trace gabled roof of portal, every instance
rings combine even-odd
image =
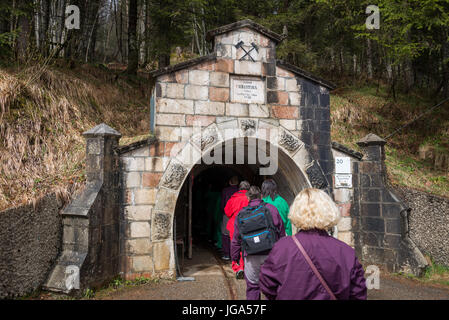
[[[207,61],[211,61],[217,59],[216,53],[214,53],[207,55],[203,56],[180,63],[173,65],[168,66],[164,68],[156,70],[150,72],[150,75],[155,78],[162,75],[167,74],[181,70],[186,69],[193,66]],[[293,73],[325,87],[331,90],[335,89],[336,85],[319,77],[315,76],[304,70],[300,68],[290,64],[282,60],[276,60],[276,65]]]
[[[174,65],[170,65],[166,67],[159,69],[151,71],[150,74],[153,77],[157,77],[161,75],[170,73],[185,69],[207,61],[211,61],[216,59],[217,58],[215,53],[213,53],[208,55],[202,56],[182,62]]]
[[[333,83],[316,76],[298,67],[286,62],[286,61],[277,59],[279,60],[276,60],[276,65],[304,78],[305,78],[319,84],[331,90],[335,89],[336,85]]]
[[[243,20],[220,27],[212,30],[207,33],[206,38],[208,41],[213,40],[215,36],[235,30],[247,27],[266,36],[277,43],[281,42],[285,37],[284,35],[280,35],[248,19],[247,20]],[[217,59],[216,52],[186,61],[150,72],[150,75],[155,78],[162,75],[167,74],[188,68],[207,61],[211,61]],[[310,73],[282,60],[276,60],[276,65],[289,71],[299,76],[303,77],[327,88],[330,90],[336,89],[336,85],[319,77],[315,76]]]
[[[247,27],[256,31],[264,35],[277,43],[281,42],[285,37],[284,35],[280,35],[251,20],[247,19],[248,20],[243,20],[223,26],[217,28],[212,30],[208,31],[206,35],[206,40],[209,41],[213,40],[215,36],[235,30]]]

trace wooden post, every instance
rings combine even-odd
[[[188,211],[188,227],[187,231],[188,251],[188,259],[192,259],[192,217],[193,187],[193,180],[194,178],[193,173],[193,171],[189,178],[188,197],[188,204],[189,202]]]

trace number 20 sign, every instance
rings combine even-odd
[[[351,173],[351,165],[350,158],[348,157],[335,157],[335,173],[340,174],[338,173],[349,174]]]

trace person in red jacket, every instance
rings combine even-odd
[[[224,211],[229,220],[226,227],[230,235],[230,239],[232,239],[234,234],[234,225],[235,219],[238,214],[242,208],[247,206],[249,201],[246,196],[246,192],[250,189],[250,185],[248,181],[242,181],[239,185],[239,191],[233,194],[226,204]],[[244,267],[243,257],[241,255],[239,263],[232,261],[232,270],[236,273],[236,279],[243,279],[244,273],[243,271]]]
[[[222,259],[225,260],[230,260],[230,250],[231,240],[229,236],[229,232],[227,229],[227,224],[229,219],[224,212],[224,209],[228,201],[234,193],[239,191],[239,180],[238,176],[233,176],[229,181],[229,186],[228,186],[222,190],[220,208],[223,216],[222,221],[221,229],[222,237],[222,250],[223,254]]]

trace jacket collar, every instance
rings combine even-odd
[[[318,229],[314,228],[316,229],[302,230],[298,231],[301,233],[311,234],[315,234],[320,235],[329,236],[329,233],[325,230]]]
[[[254,199],[250,201],[248,205],[251,206],[256,206],[261,204],[262,200],[263,199]]]

